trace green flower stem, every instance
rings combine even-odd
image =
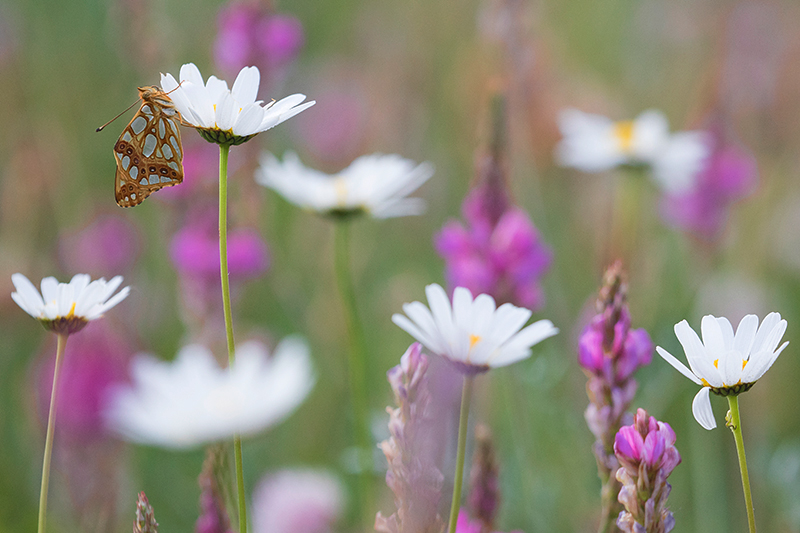
[[[363,330],[358,315],[355,297],[355,292],[350,271],[349,242],[350,221],[346,220],[335,220],[335,272],[338,286],[345,309],[345,319],[350,339],[349,362],[349,376],[351,399],[354,415],[357,448],[358,474],[359,510],[358,514],[364,521],[364,525],[371,529],[374,518],[371,501],[372,495],[370,488],[370,467],[365,459],[372,451],[368,422],[368,405],[367,396],[365,347]]]
[[[68,335],[63,333],[57,335],[57,347],[50,403],[42,472],[38,521],[38,533],[44,533],[46,528],[47,503],[48,499],[49,478],[54,435],[57,401],[57,388],[59,375]]]
[[[738,401],[738,395],[727,395],[730,409],[730,418],[727,424],[733,433],[735,441],[738,457],[748,519],[749,533],[756,533],[756,528],[752,498],[742,433]]]
[[[458,444],[456,460],[456,467],[454,479],[453,494],[449,523],[449,533],[455,533],[460,504],[463,478],[469,410],[472,387],[474,376],[469,375],[465,375],[462,392],[459,426]]]
[[[229,367],[235,363],[235,350],[232,321],[227,251],[227,175],[228,157],[230,149],[230,144],[220,144],[219,177],[219,231],[221,279],[224,317],[226,333]],[[246,501],[243,474],[243,469],[241,439],[239,435],[234,435],[234,449],[238,502],[239,533],[247,533]]]

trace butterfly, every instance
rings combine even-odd
[[[138,87],[139,99],[142,104],[122,133],[114,147],[114,153],[117,167],[115,178],[115,196],[117,204],[122,207],[130,207],[139,205],[152,193],[162,188],[176,185],[182,182],[184,174],[182,162],[183,154],[179,128],[181,118],[168,94],[156,86]]]

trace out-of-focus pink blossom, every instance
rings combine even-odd
[[[206,184],[216,192],[219,167],[218,159],[219,155],[214,145],[204,142],[184,143],[184,157],[183,161],[184,173],[184,178],[181,184],[171,187],[166,187],[152,197],[168,202],[191,197]],[[229,174],[234,172],[229,167]]]
[[[617,524],[624,532],[666,533],[672,530],[675,522],[671,512],[666,509],[666,501],[671,489],[671,485],[665,481],[672,471],[682,460],[675,446],[675,433],[669,425],[649,416],[645,410],[638,409],[632,425],[621,427],[615,438],[614,452],[621,466],[616,473],[616,478],[622,485],[618,499],[626,509],[618,516]]]
[[[56,430],[60,435],[71,440],[95,440],[104,436],[105,432],[102,414],[105,408],[106,394],[110,386],[127,381],[127,362],[134,351],[128,342],[113,331],[106,321],[95,321],[90,323],[79,333],[71,335],[67,343],[62,364],[56,403],[58,415],[58,423]],[[55,358],[55,349],[49,349],[46,355],[48,361],[41,366],[37,375],[39,412],[42,420],[46,420],[52,387]]]
[[[128,271],[138,257],[141,245],[141,237],[138,229],[128,218],[112,215],[100,215],[87,226],[80,230],[64,234],[59,238],[59,257],[66,271],[90,273],[93,277],[100,276],[110,277]]]
[[[463,286],[475,294],[485,293],[493,296],[498,303],[510,303],[533,310],[539,310],[544,305],[544,295],[539,283],[552,261],[552,251],[543,241],[528,214],[510,202],[507,183],[506,154],[506,121],[505,98],[496,95],[492,103],[493,133],[490,148],[477,159],[475,183],[462,204],[462,212],[467,227],[457,222],[449,222],[434,238],[435,249],[446,261],[445,273],[449,287]]]
[[[207,447],[206,456],[198,482],[201,490],[200,499],[200,514],[195,524],[195,533],[233,533],[231,528],[223,494],[219,481],[219,474],[227,469],[224,448],[220,445]]]
[[[457,222],[449,222],[435,238],[435,247],[446,263],[446,277],[450,287],[463,286],[477,294],[484,293],[492,295],[498,302],[508,302],[534,310],[540,309],[544,303],[544,295],[538,281],[552,263],[552,253],[525,212],[517,207],[502,208],[498,217],[494,221],[490,214],[498,209],[491,205],[490,183],[474,188],[467,196],[462,207],[462,212],[467,223],[466,227]]]
[[[214,46],[214,56],[217,66],[224,72],[230,75],[237,73],[242,67],[254,65],[258,67],[266,84],[270,84],[276,77],[282,77],[287,66],[292,63],[299,53],[305,41],[302,23],[292,15],[275,13],[256,2],[240,1],[232,1],[224,6],[218,15],[218,31]]]
[[[731,205],[749,195],[755,190],[758,179],[757,165],[754,156],[742,146],[727,140],[722,125],[718,124],[711,128],[713,147],[711,154],[698,178],[694,189],[684,194],[666,196],[662,201],[661,211],[664,218],[668,223],[680,229],[710,240],[718,237],[725,227]]]
[[[343,487],[337,478],[329,472],[306,469],[287,469],[268,475],[261,480],[254,493],[252,508],[254,533],[328,533],[340,517],[344,507],[345,495]]]
[[[317,95],[317,103],[309,113],[302,113],[292,120],[291,126],[314,159],[331,168],[340,168],[346,166],[366,149],[369,138],[369,97],[366,90],[363,75],[356,67],[346,64],[335,63],[324,68],[317,76],[313,87],[308,90],[309,94]]]
[[[283,14],[274,14],[269,16],[262,17],[258,22],[256,27],[255,40],[258,50],[262,53],[274,64],[282,65],[294,60],[304,44],[305,38],[302,23],[294,16]]]
[[[219,239],[214,219],[203,214],[190,218],[191,222],[176,233],[171,243],[170,252],[173,264],[178,271],[187,277],[218,280],[220,276],[220,266]],[[264,273],[269,265],[269,256],[266,243],[255,230],[248,228],[237,228],[229,232],[227,241],[229,274],[232,279],[247,279],[256,277]]]
[[[489,532],[493,529],[495,518],[499,509],[500,499],[499,474],[499,466],[495,456],[494,446],[490,430],[484,425],[480,424],[475,427],[475,448],[473,454],[473,464],[470,472],[469,491],[467,498],[469,513],[479,522],[483,524],[483,529]]]
[[[468,514],[465,510],[461,510],[458,516],[456,526],[456,533],[490,533],[483,529],[483,523],[479,520],[470,520]],[[513,531],[510,533],[523,533],[520,531]]]

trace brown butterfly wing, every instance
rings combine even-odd
[[[162,91],[144,90],[140,89],[143,103],[116,143],[114,153],[117,165],[115,180],[115,198],[120,207],[132,207],[140,204],[152,193],[162,188],[179,184],[183,181],[182,150],[178,120],[179,115],[169,99]]]

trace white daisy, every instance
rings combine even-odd
[[[161,361],[145,354],[139,355],[132,363],[132,385],[118,388],[112,391],[106,416],[107,424],[126,440],[172,448],[186,448],[239,435],[255,434],[284,419],[306,398],[314,383],[307,344],[299,338],[291,337],[281,342],[270,358],[264,346],[256,342],[243,343],[236,351],[236,360],[232,368],[220,368],[209,350],[199,345],[190,345],[183,348],[174,362]]]
[[[42,323],[45,328],[60,334],[68,334],[80,331],[89,321],[99,318],[107,311],[126,298],[130,290],[128,286],[111,296],[124,279],[120,276],[116,276],[109,281],[102,278],[92,281],[88,274],[76,274],[69,283],[60,283],[53,277],[44,278],[41,283],[41,294],[31,282],[22,274],[16,272],[11,278],[17,292],[11,294],[12,298],[22,309]]]
[[[436,283],[426,286],[426,293],[430,309],[420,302],[404,304],[403,309],[407,316],[396,314],[392,317],[393,322],[414,337],[432,352],[463,366],[466,372],[478,372],[511,364],[530,356],[532,346],[559,332],[549,320],[541,320],[521,329],[531,316],[531,311],[508,303],[496,308],[494,298],[484,293],[474,299],[467,288],[458,287],[454,291],[452,305],[444,289]]]
[[[377,218],[386,218],[421,214],[424,210],[424,200],[405,197],[416,190],[433,175],[433,166],[428,163],[417,164],[398,155],[373,154],[357,158],[349,167],[334,175],[329,175],[304,166],[294,152],[286,152],[282,163],[271,154],[265,154],[256,173],[257,182],[276,191],[295,205],[324,214],[353,214],[365,212]]]
[[[223,144],[240,144],[258,133],[268,130],[313,105],[314,101],[301,104],[307,98],[302,94],[295,94],[284,98],[276,102],[272,101],[264,105],[263,101],[256,101],[261,74],[256,66],[241,69],[230,91],[226,82],[211,75],[205,84],[199,70],[193,63],[183,64],[180,70],[180,83],[170,74],[162,74],[161,81],[162,89],[168,93],[184,121],[197,128],[207,141]]]
[[[675,333],[684,349],[689,364],[688,368],[663,348],[657,347],[658,354],[685,376],[703,387],[693,400],[692,408],[695,419],[706,429],[714,429],[716,425],[710,402],[709,393],[713,392],[721,396],[737,395],[750,389],[754,384],[772,365],[789,342],[777,347],[787,327],[787,320],[782,320],[779,313],[774,312],[767,315],[759,327],[757,315],[747,315],[741,320],[735,334],[729,321],[723,317],[718,318],[711,315],[703,317],[701,325],[703,342],[685,319],[674,326]]]
[[[625,164],[651,166],[654,180],[668,193],[680,193],[691,189],[710,152],[705,133],[697,131],[670,134],[667,118],[661,112],[654,110],[643,111],[635,120],[616,122],[604,116],[586,113],[571,108],[560,112],[559,125],[563,138],[557,146],[555,155],[559,165],[576,168],[586,172],[600,172]]]

